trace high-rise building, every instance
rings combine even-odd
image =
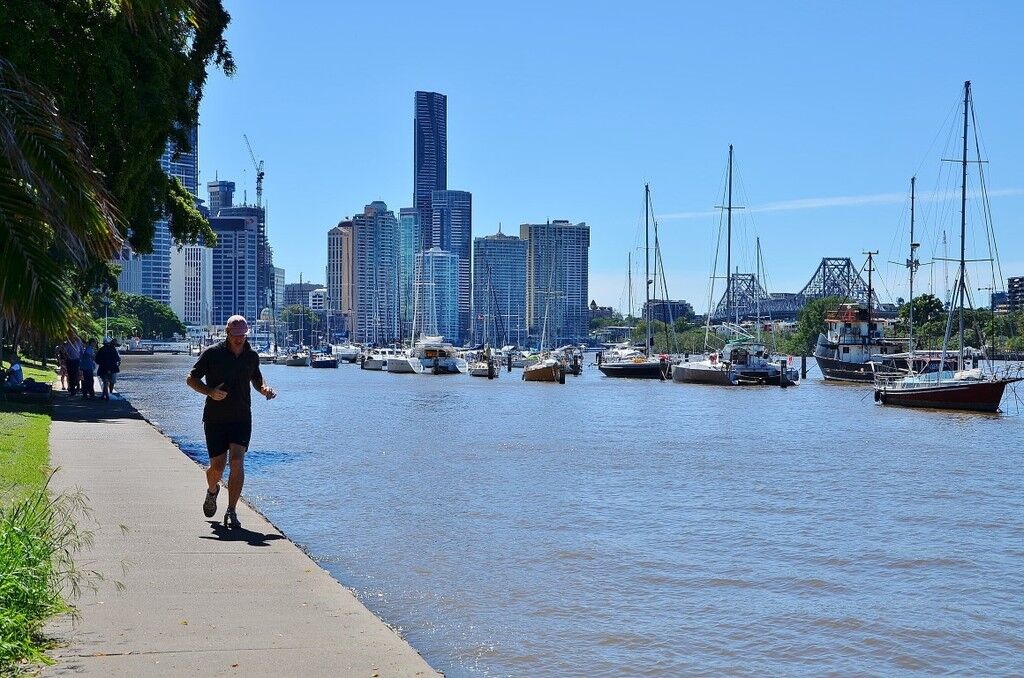
[[[151,253],[142,255],[135,254],[129,255],[128,260],[138,259],[138,285],[137,292],[167,305],[171,305],[171,251],[173,244],[169,222],[165,217],[155,221]],[[198,134],[197,127],[192,127],[187,134],[190,151],[185,151],[169,139],[160,160],[161,167],[168,176],[178,178],[186,189],[194,196],[198,196]],[[126,277],[125,282],[131,282],[131,275],[137,275],[133,272]]]
[[[352,218],[353,266],[353,314],[350,330],[354,340],[358,342],[381,345],[390,343],[399,339],[398,272],[398,222],[393,212],[382,202],[376,201],[364,207],[364,212]]]
[[[431,231],[429,245],[451,253],[458,257],[459,274],[456,281],[457,287],[456,297],[458,305],[459,335],[450,337],[451,342],[460,343],[469,336],[470,328],[471,280],[472,212],[472,194],[466,191],[446,190],[433,192],[431,202]]]
[[[416,254],[423,251],[422,238],[418,217],[415,208],[400,208],[398,222],[399,234],[399,300],[401,328],[402,336],[411,336],[413,314],[416,301],[414,293]]]
[[[432,248],[416,255],[416,269],[420,275],[416,284],[419,302],[416,311],[416,329],[418,334],[439,335],[454,343],[460,329],[459,324],[457,298],[458,256],[437,248]]]
[[[256,276],[257,263],[258,223],[255,217],[214,217],[209,220],[219,240],[212,254],[212,325],[223,326],[229,317],[236,314],[244,316],[253,324],[258,320],[260,311],[257,301]]]
[[[500,229],[498,234],[473,239],[473,336],[475,342],[486,342],[497,346],[510,344],[519,345],[526,342],[526,277],[527,243],[518,237],[501,234]]]
[[[329,308],[332,313],[342,316],[350,323],[353,307],[353,228],[351,220],[342,220],[333,228],[328,231],[326,281]]]
[[[175,247],[171,249],[170,306],[175,313],[187,326],[206,327],[212,324],[212,273],[213,249],[200,245],[187,245],[181,248]]]
[[[1018,276],[1007,278],[1006,303],[1010,311],[1015,312],[1024,309],[1024,276]]]
[[[272,250],[266,236],[266,208],[248,204],[236,205],[225,205],[218,206],[216,213],[211,206],[211,216],[255,218],[258,227],[257,258],[257,302],[261,310],[271,306],[271,302],[273,279],[273,265]],[[217,183],[231,183],[229,182],[210,182],[207,189],[211,188]],[[210,201],[212,207],[215,197],[211,192]],[[223,193],[218,199],[227,196]]]
[[[307,307],[311,310],[317,312],[323,312],[327,310],[327,298],[328,292],[326,288],[320,287],[310,292],[308,299]]]
[[[285,269],[274,266],[274,287],[273,310],[275,314],[284,307],[285,291]]]
[[[325,287],[325,285],[319,283],[302,281],[297,283],[289,283],[285,285],[284,296],[284,307],[290,306],[299,305],[307,306],[309,294],[316,289]]]
[[[220,209],[225,208],[233,207],[233,196],[235,189],[235,183],[230,181],[216,180],[207,183],[207,187],[209,200],[208,208],[211,216],[219,216]]]
[[[649,303],[645,302],[643,307],[642,314],[643,318],[649,318],[653,321],[658,321],[666,323],[674,322],[680,318],[687,319],[693,318],[694,312],[692,306],[689,302],[682,300],[671,300],[651,299]]]
[[[130,246],[126,242],[120,251],[114,258],[113,263],[117,264],[121,269],[119,274],[117,287],[119,291],[129,294],[141,294],[141,256],[134,253]]]
[[[588,335],[589,323],[588,292],[588,274],[589,228],[585,223],[573,224],[565,220],[557,220],[542,224],[523,224],[520,228],[521,238],[527,241],[526,294],[526,313],[530,336],[549,346],[586,341]]]
[[[447,190],[447,99],[445,95],[433,92],[416,91],[415,96],[414,141],[414,184],[413,207],[417,211],[420,225],[431,224],[431,202],[433,191]],[[430,248],[424,244],[418,251]]]

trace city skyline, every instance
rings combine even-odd
[[[746,206],[736,239],[736,258],[750,271],[754,236],[761,236],[770,292],[797,291],[808,281],[821,257],[851,257],[859,264],[865,249],[882,249],[881,260],[902,260],[910,175],[937,206],[948,189],[934,181],[945,148],[934,142],[957,103],[963,80],[973,79],[1005,276],[1024,272],[1024,235],[1016,233],[1016,215],[1024,205],[1024,168],[1014,161],[1024,150],[1015,117],[1022,103],[1014,64],[1020,63],[1020,48],[1007,30],[1022,10],[1004,3],[963,10],[952,3],[935,4],[926,12],[878,3],[846,7],[804,7],[787,11],[744,3],[730,11],[657,4],[643,14],[605,7],[581,14],[569,6],[544,9],[545,22],[530,21],[532,5],[511,9],[471,7],[452,13],[452,34],[466,34],[459,42],[434,41],[428,51],[414,39],[429,14],[425,8],[320,7],[316,26],[256,5],[234,2],[229,36],[240,67],[234,80],[212,74],[202,106],[202,179],[231,175],[252,200],[255,179],[240,133],[247,132],[258,158],[266,160],[270,234],[276,262],[294,279],[301,270],[312,276],[325,267],[323,248],[308,245],[341,218],[374,197],[398,208],[405,206],[414,171],[409,162],[409,100],[416,90],[433,90],[447,95],[448,185],[473,191],[476,234],[563,218],[586,221],[592,230],[591,295],[600,305],[624,305],[627,254],[642,262],[643,183],[650,180],[671,297],[685,299],[704,312],[728,143],[736,143],[737,201]],[[391,52],[331,55],[326,36],[340,25],[387,24]],[[940,221],[919,213],[923,259],[942,256]],[[904,270],[885,263],[879,275],[883,300],[906,296]],[[304,59],[327,62],[325,72],[302,76]],[[278,93],[257,110],[242,103],[269,90]],[[923,290],[941,288],[941,266],[933,266]],[[339,105],[352,90],[365,94],[364,106]],[[632,50],[622,36],[645,34],[644,49]],[[370,164],[346,162],[370,152],[383,160]],[[980,34],[990,38],[977,45],[961,37]]]

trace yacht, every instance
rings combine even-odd
[[[361,354],[360,347],[349,343],[342,345],[336,345],[332,346],[332,353],[339,358],[339,360],[350,363],[355,363],[359,358]]]
[[[382,366],[382,370],[390,373],[401,374],[408,373],[415,374],[419,374],[423,372],[423,366],[419,359],[410,351],[404,349],[388,356],[384,360]]]
[[[422,336],[413,349],[413,355],[419,359],[424,371],[433,374],[455,374],[468,372],[468,363],[462,358],[458,356],[458,352],[450,343],[444,342],[442,336]]]

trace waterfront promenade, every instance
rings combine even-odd
[[[51,653],[58,662],[42,675],[163,676],[430,676],[439,675],[403,640],[260,515],[241,502],[237,510],[244,529],[230,531],[201,513],[204,479],[202,470],[124,401],[82,401],[57,392],[50,438],[52,466],[59,468],[51,484],[54,492],[77,487],[86,494],[94,519],[81,521],[81,528],[93,530],[96,543],[77,556],[77,567],[103,574],[96,591],[85,591],[77,603],[82,617],[76,626],[64,617],[47,628],[61,645]],[[227,488],[221,494],[216,519],[222,518]]]

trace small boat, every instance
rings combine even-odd
[[[614,361],[606,362],[602,359],[597,368],[607,377],[658,379],[664,380],[668,378],[671,366],[667,355],[653,356],[649,357],[639,351],[635,351],[634,355],[620,358]]]
[[[394,352],[392,349],[372,349],[361,355],[358,361],[360,365],[361,369],[375,371],[382,371],[385,364]]]
[[[332,346],[332,353],[342,361],[350,363],[355,363],[359,358],[361,354],[361,350],[360,347],[350,343],[348,344]]]
[[[739,383],[736,372],[727,364],[718,359],[718,353],[712,353],[708,358],[700,361],[678,363],[673,365],[671,369],[671,376],[673,381],[679,383],[690,383],[720,385],[735,385]]]
[[[437,336],[424,336],[418,341],[413,350],[413,354],[420,359],[424,371],[433,374],[455,374],[468,372],[468,364],[466,360],[458,356],[457,350],[449,343],[443,341],[443,337]]]
[[[309,353],[305,351],[300,351],[289,354],[287,357],[284,364],[287,366],[292,366],[309,367],[311,364],[311,358]]]
[[[339,361],[337,357],[331,354],[321,353],[311,357],[310,362],[310,366],[314,368],[332,368],[336,369],[339,365]]]
[[[386,357],[382,366],[382,370],[390,373],[399,374],[421,374],[424,368],[420,360],[409,352],[405,351],[401,351]]]
[[[499,377],[501,372],[501,364],[494,358],[490,358],[469,363],[468,370],[470,376],[477,377],[484,377],[492,379]]]
[[[565,373],[562,362],[554,357],[549,356],[540,358],[539,360],[526,366],[523,371],[522,378],[525,381],[548,382],[565,384]]]

